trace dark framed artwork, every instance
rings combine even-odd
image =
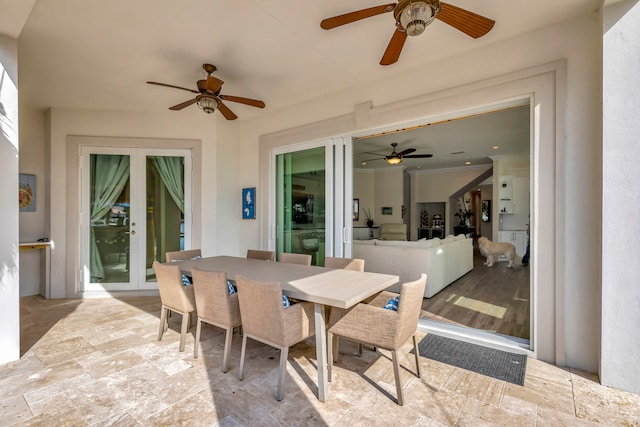
[[[250,188],[242,188],[242,219],[256,219],[255,202],[256,190],[255,186]]]
[[[359,221],[359,200],[358,198],[354,198],[353,200],[352,209],[352,220],[355,221]]]
[[[382,207],[381,210],[382,215],[392,215],[392,207]]]
[[[490,222],[491,220],[491,200],[482,200],[481,205],[481,220],[484,222]]]
[[[19,212],[36,212],[36,176],[29,174],[19,174]]]

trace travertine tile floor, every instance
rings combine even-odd
[[[230,371],[224,375],[220,370],[224,340],[222,332],[214,327],[204,326],[200,357],[193,359],[193,327],[190,331],[186,352],[178,353],[180,316],[174,315],[162,341],[157,341],[159,298],[149,297],[119,299],[45,300],[39,297],[26,297],[21,300],[22,356],[19,361],[0,366],[0,425],[93,426],[219,425],[224,426],[369,426],[383,425],[406,426],[532,426],[603,425],[640,426],[640,396],[600,386],[595,375],[560,368],[529,358],[524,387],[515,385],[421,358],[422,378],[416,378],[410,346],[406,346],[402,362],[402,376],[406,400],[404,408],[396,405],[393,372],[388,353],[365,350],[361,358],[350,356],[356,346],[341,341],[341,359],[335,370],[327,403],[316,400],[315,350],[312,339],[291,348],[289,356],[284,399],[280,403],[274,400],[279,351],[249,340],[244,381],[237,379],[241,338],[234,336]]]

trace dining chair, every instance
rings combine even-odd
[[[166,261],[169,262],[173,262],[177,261],[188,260],[201,257],[201,249],[191,249],[193,250],[170,251],[165,253]]]
[[[283,308],[281,285],[277,282],[258,281],[250,279],[241,275],[236,275],[236,281],[241,315],[243,326],[243,338],[240,363],[239,380],[243,379],[244,364],[248,337],[279,349],[281,353],[280,357],[276,398],[279,402],[283,397],[283,386],[286,370],[289,347],[309,337],[314,335],[314,307],[312,302],[302,302],[294,304],[287,308]]]
[[[365,261],[363,259],[351,258],[345,258],[326,256],[324,266],[328,268],[341,269],[364,272]],[[348,309],[344,309],[338,307],[324,306],[329,308],[328,317],[328,327],[334,324],[348,312]],[[335,334],[333,343],[334,359],[337,363],[339,355],[339,337]],[[358,343],[357,354],[359,357],[362,353],[362,344]]]
[[[279,261],[283,263],[287,263],[305,265],[311,265],[312,257],[311,255],[307,254],[292,253],[282,252],[279,257]]]
[[[382,292],[368,304],[360,303],[350,310],[335,324],[329,328],[327,337],[328,349],[328,380],[331,381],[333,359],[332,342],[335,335],[380,348],[391,351],[397,394],[397,403],[403,406],[403,395],[401,383],[397,350],[412,337],[416,364],[416,376],[420,377],[419,355],[416,338],[417,327],[427,278],[426,274],[422,274],[418,280],[403,283],[399,294],[386,291]],[[385,307],[390,302],[399,296],[397,303],[397,311]]]
[[[255,259],[271,261],[275,261],[275,252],[273,251],[248,249],[247,252],[246,258],[251,259]]]
[[[233,329],[242,325],[237,292],[230,294],[226,272],[208,271],[193,268],[192,273],[197,315],[196,334],[194,348],[194,358],[198,358],[198,348],[200,341],[202,323],[206,323],[226,330],[222,368],[223,373],[228,371],[228,361],[232,343]]]
[[[156,276],[161,299],[161,313],[158,340],[161,340],[164,332],[168,327],[168,313],[173,311],[182,315],[181,334],[179,352],[184,351],[187,330],[191,320],[191,314],[196,310],[196,306],[193,286],[184,286],[180,269],[178,265],[162,264],[154,260],[153,266]]]

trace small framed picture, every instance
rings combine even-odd
[[[382,215],[392,215],[392,207],[382,207],[381,210]]]
[[[29,174],[19,174],[19,212],[36,212],[36,176]]]
[[[255,200],[256,194],[256,190],[255,186],[250,188],[242,188],[242,219],[256,219]]]

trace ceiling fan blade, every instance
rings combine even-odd
[[[380,65],[390,65],[398,61],[400,55],[407,37],[406,32],[402,32],[396,29],[388,45],[380,62]]]
[[[404,156],[411,153],[416,151],[417,150],[413,148],[409,148],[397,153],[400,156]]]
[[[373,161],[378,160],[383,160],[385,159],[384,155],[383,157],[368,159],[362,160],[365,162]]]
[[[171,110],[175,110],[174,111],[180,110],[195,103],[196,103],[197,99],[195,98],[190,100],[189,100],[179,104],[178,104],[168,108]]]
[[[265,103],[263,101],[252,99],[241,97],[225,95],[220,95],[219,98],[228,101],[240,103],[248,105],[259,108],[263,108],[265,107]]]
[[[441,10],[436,16],[436,18],[474,38],[478,38],[483,36],[486,34],[493,28],[495,21],[490,19],[453,5],[441,2]]]
[[[224,82],[222,80],[218,79],[217,78],[210,75],[207,76],[207,77],[205,89],[210,92],[212,93],[216,93],[221,87]]]
[[[429,158],[433,157],[433,154],[417,154],[415,155],[409,155],[401,156],[404,158]]]
[[[236,114],[231,111],[224,103],[220,102],[219,101],[218,108],[218,109],[224,117],[228,120],[234,120],[238,118]]]
[[[356,11],[336,16],[322,20],[320,24],[321,28],[327,30],[331,29],[360,20],[378,15],[384,13],[393,11],[397,3],[390,3]]]
[[[174,88],[188,91],[194,93],[199,93],[197,90],[185,88],[183,87],[173,85],[162,83],[150,81],[147,81],[148,84],[156,85]]]

